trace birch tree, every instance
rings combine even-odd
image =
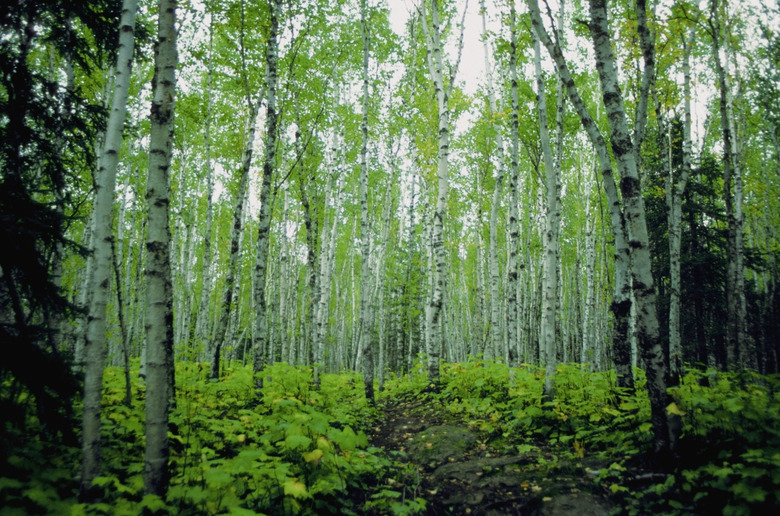
[[[258,390],[263,386],[262,372],[264,368],[268,334],[268,309],[266,297],[266,282],[268,263],[268,253],[270,241],[271,207],[271,184],[275,169],[278,116],[277,109],[277,73],[279,17],[281,8],[281,0],[269,0],[270,16],[270,30],[266,50],[266,90],[267,98],[265,124],[263,173],[259,199],[260,207],[255,268],[254,273],[254,311],[253,338],[255,383]]]
[[[719,109],[723,146],[723,168],[724,200],[728,225],[727,244],[726,248],[728,261],[726,283],[727,313],[726,358],[728,367],[734,369],[739,368],[740,358],[744,362],[745,356],[740,357],[740,353],[748,343],[745,324],[746,314],[746,306],[744,286],[743,213],[743,188],[741,166],[735,128],[731,87],[728,71],[728,42],[722,40],[724,29],[721,22],[721,8],[719,0],[710,0],[710,15],[708,21],[713,43],[713,59],[717,77],[719,97]]]
[[[506,304],[507,338],[505,355],[511,368],[517,364],[518,332],[517,318],[518,304],[518,258],[520,243],[519,233],[520,229],[518,209],[519,169],[519,104],[518,91],[516,10],[514,2],[510,3],[510,34],[509,78],[511,85],[510,166],[509,191],[508,240],[507,280],[506,287]]]
[[[615,270],[613,299],[610,308],[615,318],[615,325],[613,337],[613,359],[616,370],[617,385],[622,388],[633,389],[633,377],[631,369],[631,352],[629,336],[631,305],[631,288],[629,274],[629,250],[624,217],[619,197],[612,164],[605,140],[596,123],[588,111],[569,70],[568,65],[558,44],[553,41],[543,26],[537,0],[528,0],[533,28],[553,59],[559,76],[563,83],[567,94],[596,153],[606,195],[614,241],[614,262]]]
[[[636,305],[636,332],[646,369],[648,390],[650,395],[655,451],[660,467],[668,466],[674,449],[677,429],[667,414],[668,396],[666,392],[667,370],[667,357],[661,344],[646,222],[637,167],[635,148],[628,129],[622,95],[618,82],[607,17],[606,3],[602,0],[590,0],[591,21],[589,25],[595,51],[603,99],[607,114],[611,133],[610,143],[621,175],[622,213],[614,185],[611,164],[604,139],[587,110],[572,79],[560,47],[553,42],[543,26],[537,0],[528,0],[534,29],[552,57],[572,103],[597,152],[611,209],[616,240],[616,255],[621,226],[620,217],[624,220],[630,259],[631,286]],[[646,23],[646,5],[644,0],[638,0],[637,7],[639,24]],[[616,275],[620,262],[616,261]],[[653,63],[645,61],[646,67]]]
[[[634,145],[641,141],[641,133],[636,135],[633,143],[629,132],[613,54],[605,0],[590,0],[591,20],[590,26],[604,102],[611,133],[610,143],[622,177],[620,184],[630,251],[632,291],[636,307],[635,328],[640,351],[645,364],[655,438],[655,450],[661,465],[668,466],[676,445],[676,431],[666,409],[670,399],[666,391],[668,358],[661,343],[647,227],[637,164],[638,151]],[[637,0],[637,11],[640,35],[646,30],[646,0]],[[653,74],[653,69],[646,69],[644,74]],[[643,88],[643,98],[650,92]],[[646,58],[646,68],[652,65]]]
[[[561,214],[560,201],[560,162],[554,162],[553,158],[548,125],[546,94],[541,64],[541,53],[538,37],[533,36],[535,73],[537,86],[537,110],[539,118],[539,133],[545,171],[546,201],[546,208],[543,244],[543,253],[541,325],[539,335],[540,354],[544,355],[545,371],[544,398],[551,402],[554,395],[554,377],[557,365],[556,348],[556,317],[558,298],[559,235]],[[558,134],[562,138],[561,127]],[[559,105],[562,100],[559,95]]]
[[[246,135],[233,213],[233,221],[230,231],[230,252],[222,302],[218,307],[219,317],[214,337],[213,343],[209,346],[211,350],[210,355],[211,363],[210,378],[217,379],[219,375],[221,350],[227,335],[228,323],[237,301],[235,294],[236,278],[239,274],[239,268],[240,242],[242,230],[244,213],[244,206],[248,197],[248,182],[254,148],[256,120],[260,105],[248,97],[247,102],[249,110],[249,114],[246,125]]]
[[[369,31],[367,19],[367,9],[366,0],[361,0],[360,9],[360,21],[362,41],[362,59],[361,140],[360,159],[359,200],[361,208],[360,220],[361,260],[361,288],[359,329],[360,333],[360,351],[362,355],[362,362],[361,366],[366,399],[374,404],[374,345],[373,341],[374,327],[374,316],[371,304],[370,260],[371,242],[368,207],[368,164],[367,160],[368,144],[369,75]]]
[[[106,311],[111,286],[113,233],[113,209],[117,171],[127,108],[135,38],[134,32],[137,7],[137,0],[124,0],[120,20],[119,41],[112,104],[100,160],[100,165],[95,182],[93,250],[94,265],[85,344],[84,406],[82,420],[82,466],[80,491],[82,498],[89,498],[88,493],[93,481],[101,473],[101,408],[107,332]]]
[[[170,249],[169,207],[170,203],[170,187],[169,180],[173,139],[177,57],[176,40],[176,0],[158,0],[158,36],[155,57],[155,68],[151,114],[149,169],[146,195],[148,214],[146,248],[147,252],[146,273],[147,278],[146,331],[147,352],[146,357],[146,444],[144,466],[144,493],[164,496],[167,490],[169,449],[168,436],[168,418],[173,386],[170,381],[173,364],[173,324]]]
[[[337,200],[339,196],[338,192],[334,195],[333,190],[338,187],[337,173],[333,172],[326,185],[325,200],[324,206],[327,211],[329,205],[333,206],[329,228],[324,224],[326,229],[321,240],[321,246],[319,268],[319,275],[320,293],[317,303],[314,321],[315,327],[313,343],[313,388],[319,389],[321,381],[321,371],[324,359],[324,343],[327,332],[328,317],[329,313],[328,309],[331,296],[331,276],[333,267],[337,233],[339,225],[338,207]],[[336,159],[330,164],[333,168]],[[331,151],[335,153],[335,148]]]
[[[206,343],[210,328],[209,319],[210,300],[212,289],[212,258],[213,206],[213,192],[214,188],[213,167],[211,151],[211,123],[213,115],[213,48],[214,14],[210,13],[209,25],[208,72],[206,95],[207,110],[204,123],[205,141],[204,145],[205,155],[206,203],[205,226],[203,236],[202,283],[202,287],[195,325],[195,341],[202,345]]]
[[[437,387],[439,378],[439,361],[443,346],[441,326],[441,317],[446,279],[446,250],[444,244],[444,220],[446,213],[449,184],[449,163],[450,119],[449,102],[450,84],[445,89],[444,78],[444,68],[442,52],[439,0],[431,0],[431,26],[428,26],[425,0],[421,3],[422,25],[426,38],[429,72],[434,87],[438,110],[438,131],[437,190],[436,201],[432,216],[431,239],[431,249],[433,254],[432,279],[432,287],[428,309],[426,313],[427,326],[430,336],[426,341],[429,380]]]
[[[491,204],[489,220],[488,271],[490,298],[490,333],[484,351],[484,359],[491,360],[495,355],[496,346],[503,341],[500,320],[500,310],[502,305],[499,296],[499,281],[498,246],[497,242],[498,234],[498,215],[504,178],[504,147],[502,130],[498,123],[494,121],[495,133],[496,153],[499,158]],[[490,47],[487,35],[486,10],[485,0],[481,0],[480,4],[483,34],[483,44],[485,63],[488,100],[488,113],[492,121],[498,112],[495,90],[495,82],[490,57]]]
[[[670,376],[673,382],[682,372],[682,351],[680,321],[681,291],[681,272],[680,257],[682,237],[681,233],[682,199],[692,167],[692,151],[691,128],[692,124],[691,109],[691,78],[690,55],[695,31],[691,30],[683,38],[683,114],[682,169],[676,181],[671,156],[671,124],[668,130],[668,146],[669,152],[666,191],[666,199],[668,214],[668,223],[670,267],[669,345]]]

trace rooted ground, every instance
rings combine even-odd
[[[543,443],[534,443],[533,452],[509,454],[495,449],[466,423],[453,418],[442,407],[416,400],[397,400],[386,403],[383,408],[384,416],[374,429],[372,444],[396,455],[409,463],[419,474],[416,480],[417,486],[403,486],[417,489],[416,495],[426,499],[427,515],[487,515],[602,516],[615,512],[616,507],[610,501],[606,491],[594,484],[593,475],[587,472],[602,465],[587,464],[583,461],[559,460],[546,450]]]

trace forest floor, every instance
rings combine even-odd
[[[610,499],[608,490],[595,484],[595,472],[606,465],[586,458],[579,460],[557,457],[554,450],[541,442],[529,443],[526,453],[511,452],[506,447],[496,446],[464,421],[460,421],[435,401],[417,399],[389,400],[380,405],[383,415],[374,427],[370,442],[407,463],[416,473],[410,483],[416,484],[416,496],[426,499],[426,513],[430,515],[479,515],[600,516],[614,513],[617,508]]]

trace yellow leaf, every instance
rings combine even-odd
[[[309,452],[304,452],[302,455],[304,459],[307,463],[314,463],[316,466],[320,461],[324,454],[322,449],[317,448]]]
[[[236,436],[237,441],[240,443],[241,443],[245,442],[246,438],[246,434],[240,434]]]
[[[290,495],[296,498],[304,498],[308,496],[307,490],[305,484],[296,479],[290,479],[284,482],[283,487],[285,495]]]
[[[323,450],[328,450],[332,449],[332,445],[331,444],[326,437],[322,436],[320,436],[317,440],[317,448]]]
[[[666,409],[668,414],[671,414],[679,416],[683,416],[686,414],[675,404],[677,403],[673,402],[668,405]]]
[[[574,447],[576,454],[579,458],[583,458],[584,456],[584,448],[581,443],[577,440],[575,438],[574,443]]]

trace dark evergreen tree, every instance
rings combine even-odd
[[[94,144],[104,120],[104,109],[74,82],[62,80],[64,70],[71,69],[86,72],[101,65],[109,55],[109,41],[116,41],[118,3],[113,0],[74,2],[66,0],[21,0],[0,6],[0,190],[0,241],[4,251],[0,255],[0,340],[3,356],[0,366],[2,412],[15,406],[14,394],[25,388],[34,396],[43,431],[71,437],[70,404],[79,387],[66,366],[67,359],[50,336],[59,329],[46,326],[51,314],[66,311],[70,308],[52,277],[52,266],[61,260],[62,249],[82,251],[65,237],[67,225],[75,215],[85,193],[78,186],[95,166]],[[16,410],[18,417],[23,418],[25,412]]]

